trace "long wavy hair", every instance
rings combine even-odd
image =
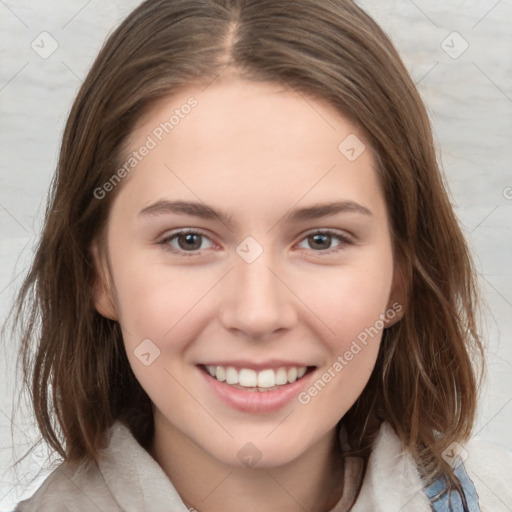
[[[43,230],[32,265],[11,312],[22,344],[18,361],[42,437],[69,463],[97,460],[108,430],[117,419],[125,423],[142,446],[149,447],[154,431],[152,403],[129,367],[119,324],[97,313],[91,292],[97,275],[90,249],[94,242],[105,243],[102,236],[111,204],[123,183],[100,199],[93,192],[109,180],[123,162],[124,145],[138,121],[156,101],[191,84],[208,84],[228,68],[246,80],[285,84],[303,95],[323,99],[358,126],[375,151],[378,175],[389,213],[394,251],[402,270],[407,291],[403,319],[384,331],[376,366],[364,391],[344,417],[354,452],[367,458],[380,423],[387,420],[413,456],[427,482],[445,476],[450,490],[461,490],[459,481],[441,454],[451,443],[467,441],[473,428],[479,387],[484,373],[484,354],[476,323],[477,290],[475,272],[468,248],[451,206],[437,159],[428,115],[414,83],[389,38],[367,13],[350,0],[148,0],[135,9],[106,40],[80,89],[67,120],[56,173],[50,191]]]

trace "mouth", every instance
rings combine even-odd
[[[316,366],[281,366],[274,368],[263,368],[258,370],[250,368],[239,368],[229,365],[208,365],[200,364],[198,366],[203,372],[216,381],[231,388],[251,392],[269,392],[276,391],[287,388],[291,385],[303,380],[306,376],[315,370]]]

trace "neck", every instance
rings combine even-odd
[[[155,433],[150,453],[168,476],[187,507],[198,512],[223,512],[227,509],[249,512],[267,512],[271,510],[285,510],[289,512],[302,512],[306,510],[314,512],[330,512],[343,495],[343,465],[335,430],[307,450],[296,459],[279,467],[260,468],[252,467],[236,467],[225,464],[208,454],[171,425],[155,420]]]

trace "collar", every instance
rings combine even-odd
[[[170,480],[159,465],[152,457],[135,439],[128,428],[118,420],[111,429],[109,446],[104,451],[99,467],[107,486],[123,511],[130,512],[161,512],[167,510],[175,512],[189,512]],[[358,496],[351,512],[368,512],[369,510],[381,512],[411,511],[418,512],[429,512],[431,508],[413,458],[403,447],[402,443],[388,422],[383,422],[377,435]],[[346,477],[348,481],[358,481],[363,468],[362,459],[348,456],[346,466]],[[330,512],[344,512],[355,497],[345,494]]]

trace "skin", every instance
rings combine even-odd
[[[192,86],[155,104],[141,120],[129,139],[130,152],[140,148],[158,125],[193,95],[199,103],[125,178],[114,201],[107,226],[107,250],[110,275],[96,286],[96,307],[100,313],[121,323],[129,364],[155,406],[155,436],[150,452],[172,481],[187,506],[203,511],[330,511],[342,494],[343,471],[334,427],[360,395],[373,370],[381,338],[380,332],[305,406],[295,399],[279,410],[271,413],[246,413],[231,408],[212,393],[196,364],[230,359],[299,361],[316,366],[316,380],[349,348],[353,340],[402,297],[394,261],[387,210],[370,146],[354,161],[349,161],[337,148],[350,133],[365,141],[351,122],[326,103],[275,84],[252,83],[230,76],[205,87]],[[141,216],[140,211],[160,200],[198,201],[231,214],[234,224],[229,227],[219,220],[169,213]],[[293,209],[325,202],[350,200],[371,210],[371,216],[351,210],[317,219],[288,222],[284,216]],[[195,228],[206,234],[188,257],[184,238],[158,243],[178,229]],[[248,235],[254,238],[264,251],[253,263],[247,263],[235,250]],[[144,338],[152,341],[161,354],[147,367],[133,353]],[[236,455],[248,441],[257,447],[262,457],[255,466],[246,467]],[[333,237],[317,244],[309,236],[328,227],[350,241]],[[94,252],[99,271],[103,265],[95,246]],[[108,277],[114,290],[109,295]]]

